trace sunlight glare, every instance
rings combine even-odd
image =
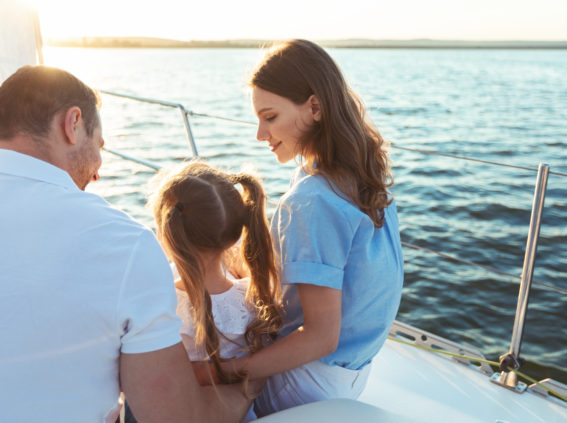
[[[45,38],[108,36],[138,36],[187,40],[214,40],[242,38],[259,39],[276,39],[298,37],[317,39],[363,38],[386,39],[405,39],[428,38],[434,39],[519,40],[567,40],[567,2],[563,0],[530,0],[519,3],[514,0],[478,0],[474,2],[463,0],[402,0],[397,3],[371,0],[350,0],[347,5],[343,0],[289,0],[282,4],[273,4],[260,0],[241,2],[223,0],[194,2],[185,0],[100,0],[88,2],[78,2],[74,0],[19,0],[29,2],[37,7]]]

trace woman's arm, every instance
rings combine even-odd
[[[244,371],[248,373],[251,379],[261,378],[292,369],[332,353],[337,347],[340,333],[342,292],[336,289],[308,284],[297,284],[298,292],[304,315],[304,324],[288,336],[252,355],[228,362],[223,367],[228,371]]]

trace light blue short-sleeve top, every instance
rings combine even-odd
[[[403,261],[396,208],[394,201],[384,211],[384,226],[376,229],[371,219],[356,206],[335,192],[325,178],[319,175],[307,175],[299,168],[292,179],[290,190],[282,197],[272,220],[271,229],[283,283],[285,315],[281,335],[285,336],[303,324],[303,316],[295,283],[303,283],[328,287],[342,291],[342,308],[340,338],[337,349],[331,354],[320,359],[324,364],[341,366],[350,369],[360,369],[370,361],[384,343],[399,306],[403,281]]]

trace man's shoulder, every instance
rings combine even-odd
[[[82,213],[84,220],[101,225],[116,225],[126,227],[130,227],[134,230],[143,230],[148,229],[143,225],[135,220],[125,212],[115,207],[109,203],[103,198],[95,194],[86,192],[77,193],[79,197],[72,200],[76,211]]]
[[[106,245],[123,246],[138,242],[139,238],[145,233],[151,234],[151,230],[142,224],[136,221],[125,212],[114,207],[98,195],[86,192],[77,192],[72,194],[58,206],[58,213],[64,217],[65,225],[57,229],[80,242],[88,241]]]

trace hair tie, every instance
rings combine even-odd
[[[184,206],[181,202],[177,202],[174,207],[181,213],[184,211]]]

